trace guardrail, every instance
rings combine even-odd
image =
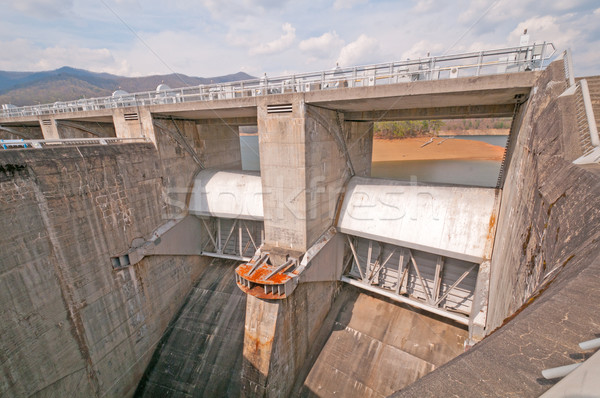
[[[104,137],[99,138],[86,138],[64,139],[31,140],[16,139],[14,140],[0,140],[0,149],[37,149],[53,147],[75,146],[88,145],[104,145],[129,143],[150,142],[150,138],[126,138]]]
[[[543,69],[554,55],[556,51],[554,44],[545,42],[540,44],[450,55],[430,57],[404,61],[345,68],[336,67],[332,70],[290,75],[271,78],[264,76],[258,79],[216,84],[204,85],[159,91],[152,91],[139,93],[30,106],[7,108],[0,111],[0,117],[34,116],[137,106],[192,102],[249,97],[295,92],[304,92],[352,87],[362,87],[413,81],[432,80],[506,73]]]
[[[572,163],[579,164],[600,163],[600,139],[594,113],[588,86],[586,79],[582,79],[574,86],[576,89],[575,94],[577,94],[576,99],[576,114],[582,149],[583,149],[584,155],[577,159]]]

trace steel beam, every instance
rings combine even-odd
[[[241,261],[247,262],[251,260],[251,257],[247,257],[227,254],[210,252],[206,252],[202,251],[201,255],[206,256],[219,258],[232,260]]]
[[[411,250],[409,248],[408,250],[410,257],[410,259],[416,272],[421,285],[425,295],[428,303],[433,304],[433,301],[428,287],[421,276],[419,269],[413,255]]]
[[[347,235],[348,242],[356,263],[361,279],[364,279],[364,276],[361,269],[359,259],[358,257],[350,236]]]
[[[398,302],[404,303],[412,306],[453,320],[461,324],[468,326],[469,320],[467,317],[441,309],[427,304],[401,295],[397,295],[390,291],[380,288],[343,276],[341,281],[357,287],[386,297]]]
[[[477,266],[477,264],[473,264],[473,265],[469,270],[465,271],[451,287],[446,291],[442,297],[438,299],[435,305],[439,305],[448,295],[464,278]]]
[[[433,298],[436,302],[437,304],[439,297],[440,290],[442,283],[442,278],[444,263],[444,259],[443,257],[438,255],[437,257],[435,275]]]

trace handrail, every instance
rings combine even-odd
[[[9,149],[13,148],[28,149],[36,149],[59,146],[80,145],[93,145],[98,144],[103,145],[125,143],[129,143],[150,142],[150,138],[145,137],[125,138],[109,137],[100,137],[96,138],[84,138],[62,139],[50,139],[28,140],[18,139],[0,140],[0,149]]]
[[[566,49],[563,54],[563,57],[565,73],[569,86],[570,87],[574,85],[575,85],[575,81],[573,69],[572,58],[570,49]]]
[[[600,139],[595,119],[588,86],[586,79],[581,79],[579,82],[582,93],[584,106],[587,118],[589,128],[591,144],[595,147],[600,146]]]
[[[556,52],[555,45],[545,42],[540,44],[430,57],[419,59],[342,68],[338,67],[332,70],[295,74],[270,78],[265,75],[261,78],[232,82],[185,87],[157,92],[149,91],[116,96],[95,98],[20,107],[4,107],[0,112],[0,117],[42,116],[68,112],[89,111],[128,107],[188,102],[195,102],[279,94],[290,92],[302,92],[350,87],[360,87],[420,80],[433,80],[455,78],[459,76],[478,76],[484,74],[496,74],[543,69]]]
[[[588,86],[586,79],[582,79],[571,89],[576,88],[571,94],[575,93],[578,88],[581,92],[581,96],[577,98],[577,106],[580,107],[583,103],[583,109],[577,108],[577,120],[583,153],[584,154],[572,162],[575,164],[585,164],[600,163],[600,139],[594,113]]]

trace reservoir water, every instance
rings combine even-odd
[[[377,162],[372,162],[371,176],[382,178],[433,183],[445,183],[463,185],[469,185],[487,187],[495,187],[497,182],[500,168],[500,162],[491,160],[474,160],[453,159],[449,160],[425,160],[403,161]]]
[[[501,165],[499,161],[487,160],[452,159],[450,160],[422,160],[373,162],[371,174],[372,177],[435,183],[443,183],[489,187],[495,187]],[[258,136],[254,135],[240,136],[242,163],[243,170],[260,170]],[[508,136],[490,136],[481,135],[477,136],[459,136],[454,138],[481,141],[502,147],[506,146]]]
[[[260,170],[259,153],[259,148],[258,135],[245,135],[240,137],[240,144],[241,150],[242,166],[243,170],[247,170],[256,171]]]

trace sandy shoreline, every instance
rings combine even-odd
[[[431,139],[427,137],[420,137],[392,140],[374,139],[373,146],[373,162],[408,160],[454,159],[485,160],[494,160],[501,161],[504,153],[504,148],[479,141],[462,139],[448,139],[441,137],[434,137],[433,142],[423,147],[421,146]]]

